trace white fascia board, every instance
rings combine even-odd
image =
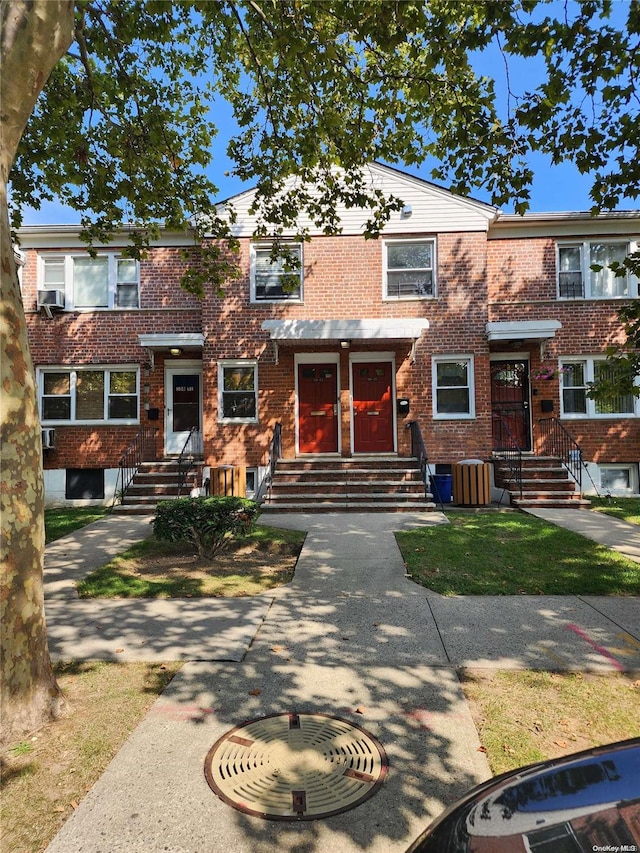
[[[558,212],[517,215],[513,214],[501,215],[489,228],[488,239],[518,239],[540,237],[590,237],[623,235],[632,237],[640,234],[640,211],[636,210],[607,212],[593,216],[588,212]]]
[[[486,336],[489,341],[524,340],[540,340],[554,337],[556,332],[563,327],[561,322],[556,320],[535,320],[533,321],[519,321],[487,322],[486,327]]]
[[[80,239],[81,227],[77,225],[38,225],[36,226],[24,226],[17,231],[18,244],[21,250],[30,249],[87,249],[87,243]],[[165,231],[161,229],[159,239],[149,242],[152,247],[194,246],[193,232],[186,230],[182,232]],[[103,244],[95,244],[95,248],[99,250],[115,250],[129,244],[128,233],[137,230],[134,226],[125,226],[116,231],[111,242]]]

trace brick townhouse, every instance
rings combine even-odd
[[[587,383],[601,374],[605,347],[622,339],[617,313],[624,301],[639,296],[637,279],[614,276],[606,265],[640,246],[640,212],[509,215],[378,163],[367,170],[375,186],[402,199],[405,207],[393,215],[379,240],[362,238],[365,211],[341,209],[342,234],[326,237],[309,222],[311,240],[299,244],[290,236],[287,249],[301,261],[299,273],[286,272],[281,262],[270,262],[270,243],[251,239],[257,221],[250,211],[252,190],[234,197],[241,274],[220,297],[211,291],[201,301],[179,287],[193,244],[192,235],[164,232],[140,263],[122,256],[126,232],[90,259],[73,226],[33,226],[20,229],[22,290],[40,395],[47,501],[113,499],[121,456],[140,432],[155,428],[151,455],[164,461],[180,454],[193,427],[201,431],[203,468],[193,469],[198,482],[229,465],[246,474],[247,493],[257,494],[266,477],[276,424],[281,425],[281,459],[318,465],[367,463],[379,468],[410,459],[416,435],[406,424],[418,423],[432,471],[449,472],[462,460],[495,461],[500,454],[527,460],[548,455],[549,424],[571,438],[569,456],[585,461],[583,489],[637,495],[640,451],[640,400],[631,396],[597,404],[586,397]],[[496,474],[492,496],[504,497]]]

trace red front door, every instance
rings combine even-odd
[[[392,366],[390,362],[374,362],[360,363],[352,364],[353,378],[352,384],[353,392],[353,419],[354,453],[382,453],[394,451],[393,428],[392,375]]]
[[[334,453],[338,451],[338,422],[337,364],[298,364],[298,403],[299,453]]]

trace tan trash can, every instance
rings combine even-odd
[[[453,495],[455,504],[470,506],[489,505],[491,501],[490,464],[476,459],[462,461],[455,464],[454,471]]]
[[[223,465],[211,469],[210,494],[217,496],[227,496],[246,497],[246,468],[242,466]]]

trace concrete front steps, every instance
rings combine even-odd
[[[179,495],[180,470],[176,460],[168,460],[142,463],[121,503],[114,507],[114,512],[130,514],[152,514],[157,503],[164,500],[176,499]],[[182,496],[188,496],[195,477],[199,486],[202,484],[202,462],[194,462],[182,491]]]
[[[436,507],[423,485],[417,460],[395,457],[358,457],[347,459],[279,459],[273,481],[262,506],[263,513],[292,512],[327,512],[336,511],[369,512],[434,511]]]
[[[495,467],[495,483],[497,488],[504,488],[509,492],[512,506],[523,509],[535,507],[542,508],[570,508],[574,509],[589,508],[590,502],[582,498],[568,472],[559,459],[554,457],[530,456],[522,456],[522,494],[512,481],[512,476],[508,465],[497,456]]]

